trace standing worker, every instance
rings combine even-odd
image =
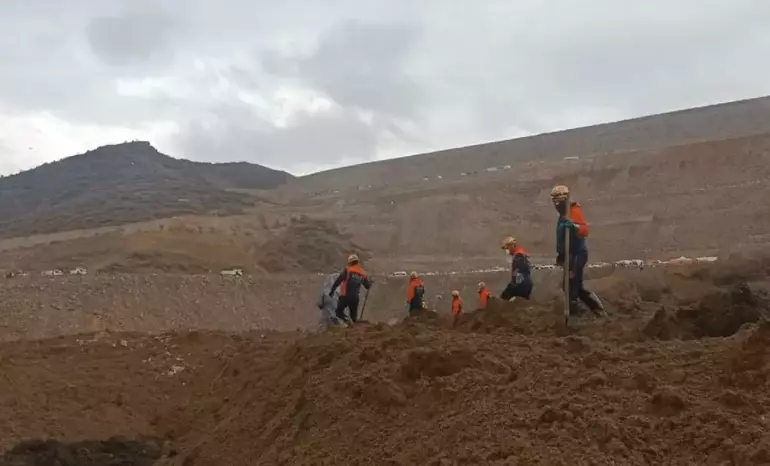
[[[372,287],[372,282],[368,277],[366,272],[359,264],[359,259],[357,255],[353,254],[348,257],[348,264],[341,272],[332,285],[329,296],[333,297],[334,293],[339,286],[340,290],[338,304],[336,310],[336,316],[343,322],[347,321],[345,314],[345,309],[349,309],[350,319],[354,324],[357,320],[359,301],[359,295],[361,286],[368,290]]]
[[[410,316],[414,317],[418,315],[425,309],[424,298],[425,290],[423,281],[420,278],[417,272],[413,271],[410,275],[410,280],[408,285],[407,308]]]
[[[529,257],[525,250],[517,245],[515,237],[507,237],[502,242],[501,247],[509,257],[511,262],[511,280],[505,289],[501,294],[501,299],[508,301],[513,301],[519,297],[529,300],[533,286],[531,275],[531,266]]]
[[[580,204],[570,199],[570,192],[566,186],[558,185],[551,190],[551,198],[555,208],[559,214],[556,231],[557,256],[556,264],[563,267],[566,259],[569,266],[569,312],[571,316],[576,316],[581,314],[578,300],[583,301],[594,313],[599,314],[604,311],[604,307],[596,294],[584,289],[584,270],[588,260],[588,252],[586,242],[589,230]],[[570,239],[569,258],[565,258],[565,231],[569,231]]]
[[[459,319],[459,318],[463,311],[463,305],[461,297],[460,299],[460,294],[458,290],[453,290],[451,293],[452,297],[451,308],[453,317],[453,321],[452,328],[455,328]]]
[[[477,308],[481,310],[481,309],[485,309],[488,303],[491,294],[489,290],[486,286],[484,282],[478,282],[478,291],[479,297],[478,304]]]

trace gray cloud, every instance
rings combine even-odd
[[[6,0],[0,3],[0,27],[11,40],[0,41],[0,118],[45,112],[71,124],[130,128],[141,135],[149,127],[174,123],[176,129],[166,129],[167,150],[173,155],[205,160],[247,160],[289,170],[373,158],[395,150],[420,151],[534,133],[733,99],[769,94],[768,70],[770,3],[757,0],[660,0],[632,3],[603,0],[576,2],[568,0],[472,3],[467,1],[333,0],[322,2],[291,0],[280,2],[233,0],[188,0],[182,9],[176,0],[68,0]],[[4,133],[0,172],[26,164],[22,147],[38,145]]]

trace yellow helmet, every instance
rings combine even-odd
[[[501,243],[501,249],[507,249],[511,246],[515,245],[516,244],[516,240],[514,237],[510,236],[505,238],[504,238]]]
[[[557,201],[566,200],[569,196],[569,187],[562,185],[556,185],[551,191],[550,195],[553,201]]]
[[[355,254],[350,254],[347,260],[349,265],[360,262],[359,261],[359,257]]]
[[[455,297],[459,297],[460,295],[459,291],[457,290],[453,290],[451,293],[452,296]]]

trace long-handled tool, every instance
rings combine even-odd
[[[362,320],[368,299],[369,295],[370,289],[366,289],[365,297],[363,302],[361,311],[358,317],[358,320]]]
[[[564,286],[564,312],[565,326],[569,326],[570,310],[570,243],[571,231],[565,224],[564,233],[564,263],[563,261],[564,278],[563,282]],[[567,218],[566,214],[563,218]]]

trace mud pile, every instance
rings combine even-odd
[[[0,345],[0,404],[10,416],[0,417],[1,446],[7,450],[29,439],[54,439],[62,442],[101,441],[112,436],[164,439],[158,466],[259,465],[471,465],[716,464],[757,465],[770,463],[770,324],[761,320],[767,303],[762,276],[725,278],[704,268],[680,274],[638,275],[633,280],[616,273],[589,282],[608,303],[610,319],[588,316],[572,328],[561,326],[561,304],[546,290],[532,302],[495,303],[490,309],[465,315],[454,330],[447,313],[430,314],[393,325],[370,324],[318,334],[256,333],[237,335],[198,333],[158,336],[112,334]],[[650,331],[657,319],[666,321],[670,334]]]
[[[340,261],[352,253],[357,253],[363,261],[371,257],[361,247],[353,243],[349,236],[339,231],[337,227],[333,222],[301,216],[295,219],[285,228],[260,246],[257,262],[260,267],[269,273],[303,272],[326,273],[342,266]]]
[[[766,464],[770,459],[770,437],[765,416],[770,404],[766,388],[769,327],[748,329],[741,339],[714,339],[616,345],[577,335],[564,338],[460,333],[408,324],[393,328],[382,325],[358,329],[339,335],[319,335],[291,344],[276,367],[257,363],[246,347],[235,358],[210,396],[196,400],[170,425],[163,426],[179,454],[162,462],[167,465],[264,464],[304,465],[323,464],[446,465],[453,464],[501,465],[506,464]],[[754,353],[750,368],[739,365]]]

